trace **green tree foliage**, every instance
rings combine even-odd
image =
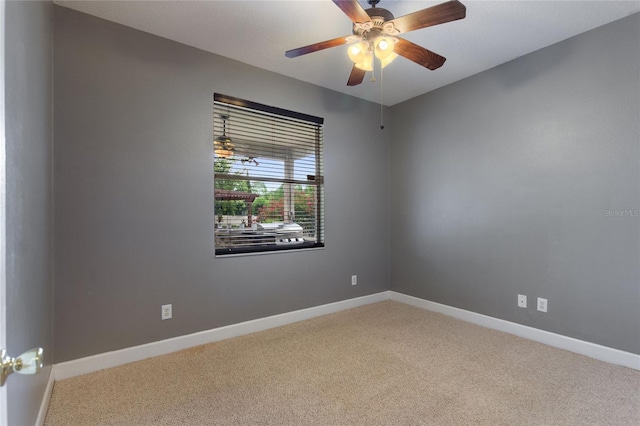
[[[315,227],[315,206],[316,202],[315,191],[315,187],[311,185],[295,185],[293,189],[293,205],[296,222],[305,228],[311,228]],[[258,215],[258,221],[266,223],[284,221],[284,186],[282,185],[275,190],[270,192],[260,197],[254,203],[254,210]]]
[[[284,220],[284,188],[281,184],[276,190],[268,191],[263,195],[255,200],[254,205],[254,211],[257,212],[259,222],[268,223],[282,221]]]
[[[215,200],[215,214],[220,219],[222,215],[242,215],[247,214],[247,207],[246,202],[242,201],[228,200]],[[249,182],[245,180],[218,178],[214,178],[214,189],[231,190],[241,192],[250,192]],[[235,174],[240,176],[241,172],[230,173],[235,160],[234,159],[216,158],[214,162],[214,174]]]
[[[296,185],[294,189],[294,206],[296,218],[296,222],[300,224],[305,229],[315,229],[315,219],[316,197],[315,190],[317,189],[312,185],[306,185],[304,188],[300,185]]]
[[[258,221],[264,223],[284,221],[284,200],[285,194],[284,185],[280,185],[277,189],[269,191],[264,182],[241,179],[234,179],[216,178],[214,188],[219,189],[258,194],[253,204],[253,211],[258,217]],[[305,228],[315,228],[316,187],[312,185],[295,185],[293,189],[293,206],[296,222]],[[215,200],[215,212],[219,218],[223,215],[247,215],[247,209],[245,201],[237,201]],[[214,170],[216,174],[222,174],[243,176],[246,171],[242,170],[231,171],[236,160],[219,158],[214,161]]]

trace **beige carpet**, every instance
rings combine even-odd
[[[609,364],[395,302],[388,301],[326,316],[58,382],[54,388],[45,425],[636,425],[640,425],[640,371]]]

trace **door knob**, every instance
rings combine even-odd
[[[0,350],[0,360],[1,364],[0,379],[0,386],[4,385],[7,377],[14,372],[21,374],[36,374],[41,371],[43,364],[43,348],[35,348],[25,352],[16,358],[12,358],[7,355],[5,349]]]

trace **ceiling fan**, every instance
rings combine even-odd
[[[465,18],[466,14],[466,7],[457,0],[452,0],[396,18],[392,13],[385,9],[376,7],[380,0],[367,0],[372,7],[366,10],[355,0],[332,0],[353,22],[353,35],[345,36],[290,50],[284,53],[286,57],[292,58],[333,47],[351,43],[347,53],[354,64],[347,85],[354,86],[362,82],[367,71],[372,71],[374,56],[379,59],[383,68],[399,55],[431,70],[435,70],[443,65],[446,58],[398,36],[400,34],[427,27]]]

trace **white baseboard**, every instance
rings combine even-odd
[[[55,365],[55,380],[61,380],[110,368],[141,360],[182,350],[197,346],[257,332],[284,325],[373,303],[389,300],[389,291],[379,293],[313,307],[249,321],[146,344],[100,354],[79,359],[60,363]]]
[[[424,309],[443,314],[492,329],[508,333],[534,341],[610,363],[640,370],[640,355],[576,339],[504,320],[453,307],[396,292],[390,291],[390,299]]]
[[[182,350],[201,345],[256,332],[356,307],[388,300],[392,300],[440,313],[472,323],[587,356],[610,363],[640,370],[640,355],[619,350],[484,315],[392,291],[385,291],[379,293],[253,320],[160,341],[100,354],[57,364],[53,368],[51,377],[57,381],[110,368],[141,360]],[[48,400],[42,402],[46,409]]]
[[[50,370],[46,388],[41,403],[36,421],[35,426],[40,426],[44,425],[45,420],[49,405],[52,393],[55,380],[55,375],[54,371],[56,366],[52,366]]]

